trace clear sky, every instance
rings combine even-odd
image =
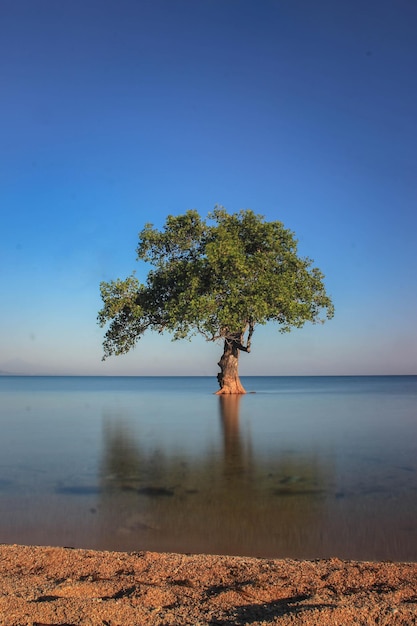
[[[337,308],[334,321],[281,335],[273,324],[254,331],[252,354],[241,356],[241,374],[417,374],[417,36],[417,3],[412,0],[0,0],[0,216],[0,371],[32,374],[180,374],[215,375],[222,347],[200,339],[171,343],[169,336],[146,335],[131,354],[101,362],[103,330],[96,325],[100,281],[129,275],[134,268],[143,280],[147,270],[136,262],[137,234],[148,220],[161,226],[166,216],[195,208],[205,215],[219,202],[231,212],[247,207],[296,231],[301,255],[312,257],[326,276],[326,286]]]

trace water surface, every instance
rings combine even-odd
[[[417,560],[417,376],[399,377],[250,377],[242,379],[247,390],[257,393],[223,398],[213,395],[216,380],[212,378],[73,377],[0,377],[0,542],[82,547],[118,550],[161,550],[280,557],[313,558],[336,556],[343,558]]]

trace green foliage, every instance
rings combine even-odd
[[[223,207],[216,207],[205,222],[194,209],[179,216],[169,216],[161,232],[148,223],[139,235],[137,258],[154,266],[148,274],[146,284],[140,284],[134,275],[126,279],[101,283],[101,294],[104,305],[97,318],[101,326],[109,325],[104,342],[104,357],[129,351],[148,328],[160,332],[169,331],[176,340],[200,333],[208,340],[242,337],[249,330],[249,344],[241,348],[249,350],[251,336],[256,325],[274,321],[278,323],[280,332],[288,332],[293,327],[302,327],[306,321],[317,323],[333,317],[333,305],[325,290],[322,273],[312,265],[312,260],[297,256],[297,242],[293,234],[278,221],[266,222],[263,217],[247,209],[229,215]]]

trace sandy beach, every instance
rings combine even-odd
[[[159,625],[169,626],[192,625],[244,625],[259,626],[265,624],[335,625],[368,624],[409,626],[417,623],[417,563],[407,563],[342,561],[338,559],[308,561],[255,559],[242,557],[144,552],[129,553],[12,545],[0,545],[0,624],[6,626],[95,625],[110,626]]]

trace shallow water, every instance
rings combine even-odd
[[[311,558],[335,556],[358,559],[417,560],[417,377],[243,377],[246,389],[257,393],[223,398],[214,395],[215,378],[59,377],[0,377],[0,542],[61,545],[116,550],[158,550],[280,557]]]

